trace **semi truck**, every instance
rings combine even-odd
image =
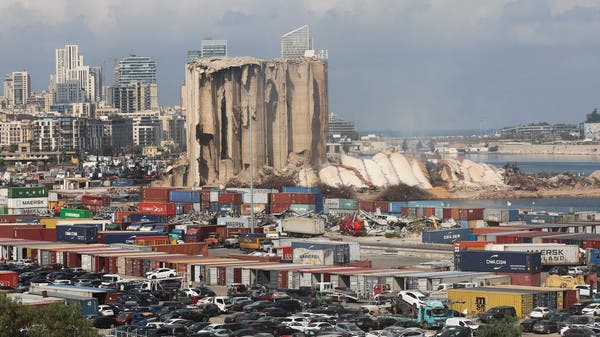
[[[404,301],[394,292],[380,294],[377,298],[377,302],[370,305],[365,305],[360,308],[365,312],[368,312],[382,318],[388,317],[406,321],[411,321],[416,323],[423,328],[428,329],[438,329],[444,326],[446,319],[453,317],[453,313],[444,302],[440,300],[426,299],[423,304],[418,306],[410,304]],[[377,315],[386,311],[392,313],[389,315]]]

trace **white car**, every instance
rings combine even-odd
[[[586,273],[587,267],[583,266],[575,266],[573,267],[568,267],[568,274],[576,276],[577,275],[582,275]]]
[[[281,325],[286,325],[292,327],[291,323],[299,323],[303,325],[304,326],[308,325],[309,321],[306,317],[300,316],[290,316],[282,319],[280,322]]]
[[[551,311],[549,308],[545,307],[535,307],[530,314],[530,318],[535,318],[542,319],[548,316],[551,312]]]
[[[175,277],[177,276],[177,272],[175,270],[167,268],[159,268],[146,273],[146,277],[149,279],[155,279],[170,278]]]
[[[98,308],[98,313],[102,316],[114,316],[114,311],[112,307],[108,305],[99,305]]]
[[[453,318],[448,318],[445,323],[445,326],[459,326],[468,327],[472,329],[470,330],[476,330],[479,328],[479,324],[478,324],[471,320],[467,318],[461,317],[451,317]]]
[[[365,337],[393,337],[394,335],[392,332],[384,330],[373,330],[371,331],[366,333]]]
[[[398,297],[399,297],[404,301],[411,305],[420,306],[424,305],[424,301],[427,297],[425,295],[418,291],[412,290],[404,290],[406,291],[401,291],[398,293]]]
[[[581,311],[583,315],[589,315],[596,316],[600,315],[600,303],[591,303],[584,307]]]
[[[325,329],[331,329],[335,328],[335,326],[327,322],[312,322],[314,323],[309,323],[306,327],[304,331],[313,330],[317,331]]]

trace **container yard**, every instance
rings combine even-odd
[[[0,286],[30,292],[27,299],[33,306],[43,302],[41,294],[75,305],[105,305],[133,284],[152,289],[157,281],[145,281],[147,274],[162,269],[169,270],[182,291],[188,287],[210,287],[227,289],[231,284],[260,285],[267,294],[284,289],[292,293],[312,289],[320,294],[359,302],[357,306],[373,301],[382,292],[418,291],[431,300],[443,301],[448,307],[475,320],[497,306],[513,307],[518,318],[525,319],[537,306],[559,311],[571,308],[578,301],[591,300],[598,283],[594,271],[600,263],[600,225],[594,216],[579,214],[535,218],[515,209],[453,208],[436,201],[368,201],[325,197],[315,188],[286,187],[280,191],[269,189],[164,188],[140,187],[125,204],[119,193],[64,192],[40,187],[0,189],[0,195],[5,195],[6,214],[0,215],[0,259],[15,265],[27,260],[36,265],[108,275],[112,288],[99,288],[88,281],[63,281],[83,283],[85,287],[69,285],[38,285],[10,270],[0,272]],[[425,263],[401,264],[415,256],[430,256]],[[127,180],[110,185],[132,187]],[[396,303],[390,314],[396,314],[401,306]],[[377,310],[390,310],[382,304]],[[398,294],[401,303],[407,300]],[[253,205],[255,218],[251,219]]]

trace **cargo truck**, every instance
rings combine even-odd
[[[429,329],[437,329],[442,328],[445,324],[446,319],[453,317],[453,311],[448,309],[448,308],[441,300],[425,300],[423,305],[419,306],[412,306],[396,296],[391,305],[391,310],[394,315],[392,316],[378,316],[381,317],[392,317],[404,321],[409,320],[419,324],[422,328]]]
[[[291,217],[280,220],[279,231],[282,236],[286,236],[309,237],[321,235],[325,234],[325,226],[324,219],[320,218],[311,218],[295,217]]]
[[[260,250],[261,248],[261,243],[264,241],[271,240],[268,238],[263,234],[242,234],[240,237],[239,244],[239,248],[242,250]]]

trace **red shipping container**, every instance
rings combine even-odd
[[[443,219],[448,219],[452,218],[452,208],[443,208]]]
[[[270,204],[291,204],[291,194],[289,193],[271,193],[269,196],[269,200]]]
[[[26,226],[21,226],[14,229],[14,238],[18,239],[22,239],[38,241],[43,241],[41,228],[22,228]]]
[[[66,267],[69,268],[81,267],[81,255],[75,252],[68,252],[67,254],[66,265],[67,263]]]
[[[379,209],[382,213],[387,213],[389,209],[389,203],[385,201],[376,201],[375,200],[374,205],[375,210]]]
[[[375,203],[370,201],[359,201],[359,209],[360,209],[367,212],[375,212]]]
[[[496,243],[501,244],[512,244],[523,243],[524,239],[523,237],[516,235],[500,235],[496,237]]]
[[[236,283],[241,283],[242,276],[241,278],[242,271],[241,268],[234,268],[233,270],[234,278],[233,282]]]
[[[0,223],[15,223],[16,221],[16,216],[12,215],[0,215]]]
[[[488,244],[492,244],[495,242],[491,241],[462,241],[458,242],[454,242],[454,251],[456,252],[464,250],[484,250],[485,246]]]
[[[431,217],[435,215],[435,208],[431,207],[425,207],[423,210],[424,216],[427,217]]]
[[[524,286],[528,286],[541,287],[541,273],[530,274],[524,273],[497,273],[497,275],[506,275],[510,276],[512,285]]]
[[[312,204],[312,205],[316,204],[316,198],[315,194],[305,193],[291,193],[291,197],[290,197],[292,205],[293,204]]]
[[[598,239],[592,239],[588,240],[583,240],[583,249],[600,249],[600,240]]]
[[[401,207],[401,215],[404,217],[408,217],[409,215],[409,208],[407,207]]]
[[[18,273],[13,271],[0,271],[0,286],[6,286],[11,287],[16,289],[18,282]]]
[[[41,229],[42,235],[42,241],[46,241],[55,242],[56,240],[56,228],[43,228],[45,229]]]
[[[81,199],[82,199],[82,204],[86,205],[95,206],[107,206],[110,202],[110,198],[107,196],[87,195],[83,195]]]
[[[118,224],[128,223],[130,222],[129,217],[130,216],[132,212],[130,211],[116,211],[114,214],[114,222]]]
[[[482,220],[484,217],[484,208],[460,208],[462,209],[458,209],[458,219],[461,220]]]
[[[161,201],[165,202],[169,200],[169,192],[172,190],[177,189],[173,187],[147,187],[142,190],[142,194],[143,200],[148,201]]]
[[[279,271],[277,275],[278,279],[277,283],[279,288],[287,289],[288,287],[288,271]]]
[[[138,210],[140,213],[144,213],[160,215],[176,215],[176,208],[174,203],[162,202],[140,202],[138,206]]]
[[[291,261],[293,257],[292,253],[293,253],[292,247],[290,246],[285,246],[281,248],[283,249],[282,259],[285,260]]]
[[[226,204],[241,205],[242,203],[242,196],[240,193],[228,192],[226,193],[219,193],[218,200],[219,204]]]
[[[287,203],[271,203],[269,206],[269,211],[271,214],[276,213],[281,213],[287,210],[291,207],[291,204]]]

